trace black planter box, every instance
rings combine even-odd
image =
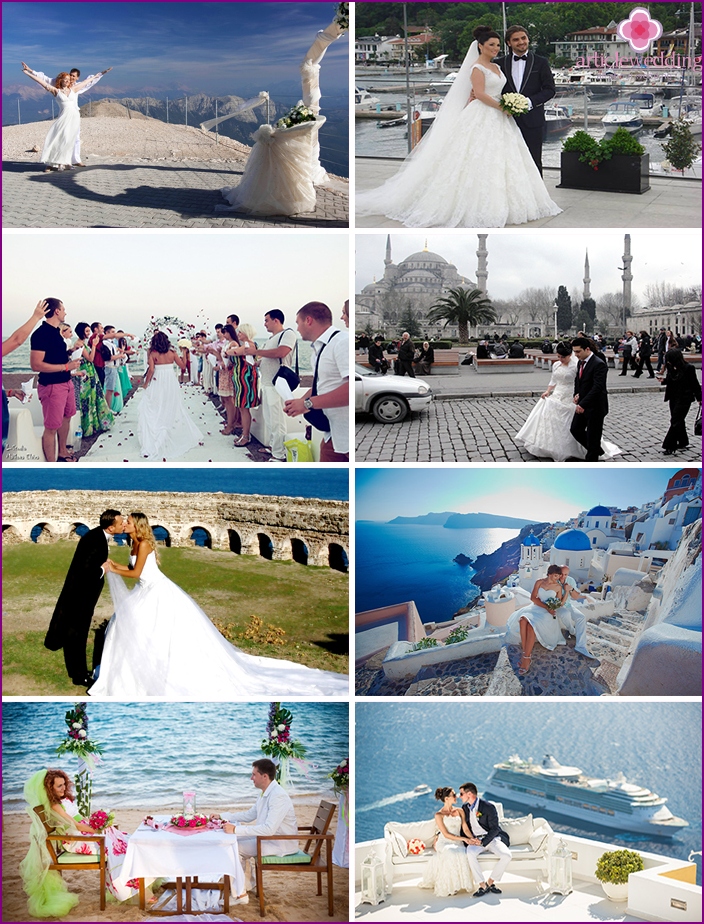
[[[579,161],[579,153],[562,151],[561,156],[561,181],[558,188],[567,188],[640,194],[649,190],[649,153],[640,156],[628,155],[614,155],[610,160],[601,162],[596,170],[587,164]]]

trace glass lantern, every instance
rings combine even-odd
[[[384,865],[383,861],[377,856],[373,854],[369,854],[364,860],[361,865],[361,902],[376,905],[386,900]]]
[[[572,853],[561,838],[556,847],[549,856],[549,892],[565,895],[572,893],[572,872],[571,868],[572,858]]]
[[[196,813],[196,791],[183,791],[183,815],[192,815]]]

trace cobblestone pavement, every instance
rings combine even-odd
[[[39,164],[3,161],[3,226],[7,228],[65,227],[108,228],[223,228],[244,227],[327,228],[348,227],[349,205],[346,181],[333,179],[331,187],[317,188],[317,206],[315,212],[291,217],[248,217],[242,214],[215,211],[215,205],[224,204],[220,189],[238,184],[242,169],[234,172],[223,165],[190,160],[186,162],[162,161],[143,163],[105,163],[65,172],[44,174]]]
[[[515,445],[513,438],[527,418],[536,401],[535,397],[485,397],[464,399],[434,400],[428,411],[413,414],[400,424],[377,423],[371,415],[358,415],[356,429],[356,462],[456,462],[475,461],[479,462],[536,461],[535,457]],[[610,412],[605,424],[604,437],[618,445],[624,451],[612,461],[618,463],[666,461],[660,448],[669,424],[669,412],[661,393],[638,392],[610,395]],[[701,463],[701,441],[692,435],[695,416],[693,408],[686,422],[691,442],[688,448],[669,458],[670,464]]]

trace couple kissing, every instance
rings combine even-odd
[[[509,835],[499,827],[497,808],[492,803],[478,797],[477,787],[472,783],[464,783],[459,788],[460,805],[456,805],[457,795],[452,787],[441,787],[435,790],[435,798],[442,803],[442,807],[434,816],[439,833],[435,843],[435,852],[428,865],[420,887],[434,890],[436,896],[450,896],[463,889],[478,898],[491,893],[502,894],[497,884],[501,879],[511,859]],[[498,861],[486,879],[479,865],[479,855],[486,851],[496,854]]]

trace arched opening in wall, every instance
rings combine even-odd
[[[307,565],[308,563],[309,551],[307,546],[304,541],[298,538],[292,538],[291,540],[292,556],[294,561],[300,564]]]
[[[80,522],[72,523],[69,539],[76,542],[91,530],[86,524]]]
[[[264,558],[268,560],[272,560],[274,550],[272,541],[266,534],[258,533],[257,536],[259,547],[259,554]]]
[[[202,527],[194,527],[191,531],[190,538],[194,545],[207,548],[212,550],[212,537],[208,530]]]
[[[228,538],[230,551],[236,554],[241,554],[242,548],[241,536],[233,529],[228,529]]]
[[[10,524],[2,524],[2,530],[3,542],[12,543],[17,543],[21,541],[21,536],[18,530]]]
[[[157,524],[153,529],[154,536],[157,544],[170,548],[171,546],[171,538],[167,529]]]
[[[328,561],[330,568],[347,574],[349,567],[349,559],[343,547],[335,543],[331,543],[328,547]]]
[[[54,541],[54,537],[47,523],[39,523],[32,528],[30,535],[31,541],[38,543],[49,542]]]

